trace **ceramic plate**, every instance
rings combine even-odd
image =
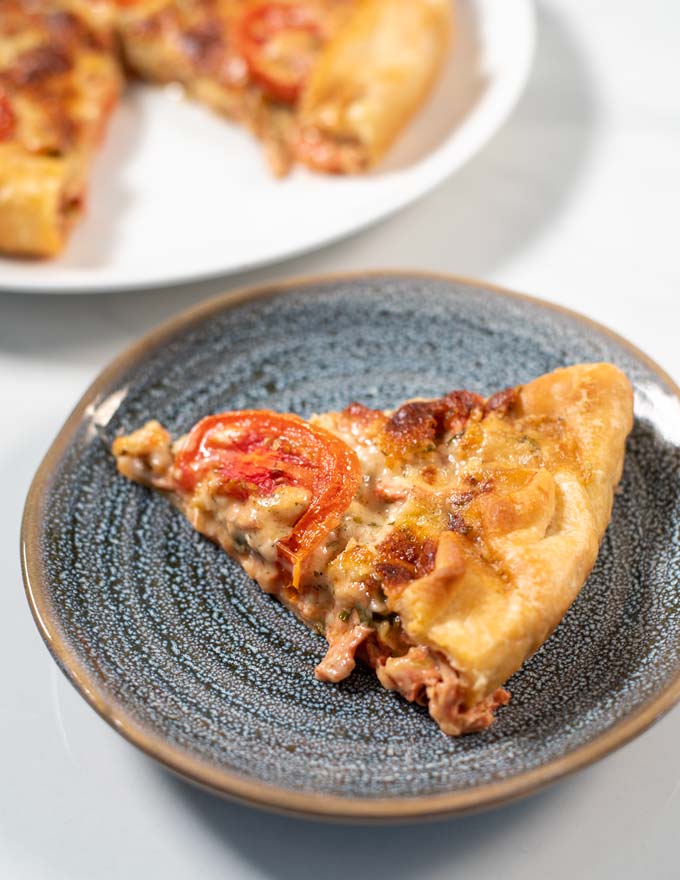
[[[324,177],[299,170],[283,181],[275,180],[265,166],[261,151],[248,134],[193,103],[179,99],[175,92],[144,86],[130,89],[116,115],[94,173],[88,216],[78,229],[64,257],[52,262],[35,262],[0,259],[0,289],[60,293],[136,288],[182,282],[242,270],[298,254],[349,234],[406,205],[435,186],[475,154],[507,118],[527,79],[533,53],[534,18],[531,0],[458,0],[457,43],[437,90],[383,163],[372,174],[351,178]]]
[[[124,736],[172,769],[216,791],[279,809],[333,817],[398,818],[449,813],[499,802],[534,789],[598,758],[644,729],[680,696],[680,562],[677,545],[680,522],[680,403],[677,389],[655,365],[623,340],[580,317],[540,302],[454,278],[378,274],[315,280],[228,295],[193,310],[145,338],[110,366],[85,394],[41,465],[28,498],[23,531],[25,584],[37,624],[57,662],[92,706]],[[219,548],[197,534],[166,500],[118,476],[108,449],[114,437],[156,416],[177,435],[206,413],[235,408],[270,408],[304,414],[342,407],[354,399],[383,408],[413,396],[438,396],[460,386],[486,394],[571,363],[610,360],[624,369],[635,386],[636,423],[629,441],[622,485],[596,566],[583,591],[555,633],[509,682],[512,700],[489,731],[460,738],[444,737],[425,711],[382,689],[362,668],[338,686],[319,683],[312,674],[326,643],[260,590]]]

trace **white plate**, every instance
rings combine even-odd
[[[259,148],[244,131],[177,95],[176,90],[142,86],[131,88],[115,116],[93,176],[87,216],[74,235],[66,254],[56,261],[37,262],[0,259],[0,290],[63,293],[151,287],[234,272],[296,255],[353,232],[388,215],[427,192],[472,157],[504,122],[518,98],[529,73],[533,52],[535,24],[532,0],[458,0],[458,22],[455,49],[435,93],[385,160],[372,174],[351,178],[326,177],[299,170],[281,182],[270,177]]]

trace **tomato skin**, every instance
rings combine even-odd
[[[175,459],[176,482],[180,490],[191,492],[201,480],[209,476],[216,481],[215,492],[243,499],[254,495],[269,495],[281,484],[300,486],[310,491],[310,503],[287,537],[278,542],[279,555],[292,569],[293,586],[298,587],[303,563],[339,522],[359,487],[361,476],[359,461],[354,451],[335,435],[294,415],[262,410],[244,410],[205,417],[191,430]]]
[[[303,3],[263,2],[248,9],[240,19],[236,31],[237,44],[248,66],[252,78],[271,98],[286,103],[294,103],[298,98],[307,78],[308,71],[303,63],[302,69],[285,71],[277,68],[267,56],[267,49],[275,38],[285,32],[305,33],[315,40],[321,40],[322,26],[311,9]]]
[[[8,96],[0,89],[0,142],[9,139],[12,135],[14,131],[16,121],[14,112]]]

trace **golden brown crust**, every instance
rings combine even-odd
[[[547,638],[576,597],[594,563],[611,511],[614,490],[621,476],[626,437],[632,426],[632,390],[625,376],[609,363],[574,366],[543,376],[520,389],[513,414],[503,417],[492,416],[475,426],[463,455],[477,463],[478,474],[497,484],[468,503],[464,514],[471,531],[465,537],[452,531],[442,537],[434,572],[410,583],[391,599],[391,607],[400,614],[406,632],[414,639],[444,653],[468,683],[468,705],[484,698],[505,681]],[[529,466],[523,466],[516,450],[526,444],[535,455]]]
[[[356,5],[353,15],[335,39],[329,43],[319,59],[303,93],[299,112],[301,132],[296,152],[300,161],[320,170],[350,173],[370,167],[380,159],[428,94],[444,60],[451,39],[452,23],[452,5],[450,0],[366,0]]]
[[[0,16],[0,92],[6,123],[0,132],[0,251],[31,256],[52,256],[63,247],[68,231],[82,211],[89,167],[109,116],[118,98],[122,81],[118,64],[111,50],[111,32],[94,20],[90,21],[77,14],[75,0],[56,3],[7,0]]]

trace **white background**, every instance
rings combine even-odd
[[[75,694],[50,659],[32,623],[23,594],[18,559],[19,520],[25,494],[37,464],[74,402],[103,365],[138,335],[166,317],[233,284],[316,272],[374,267],[416,267],[475,276],[576,308],[627,336],[680,381],[680,247],[680,4],[675,0],[548,0],[539,4],[538,53],[528,89],[511,121],[480,155],[433,194],[382,225],[308,257],[238,278],[164,291],[73,297],[0,295],[0,761],[0,875],[11,880],[105,878],[267,878],[285,880],[304,878],[476,878],[678,878],[677,839],[680,822],[680,708],[613,756],[534,797],[490,813],[408,829],[337,827],[272,816],[220,801],[174,779],[118,737]]]

